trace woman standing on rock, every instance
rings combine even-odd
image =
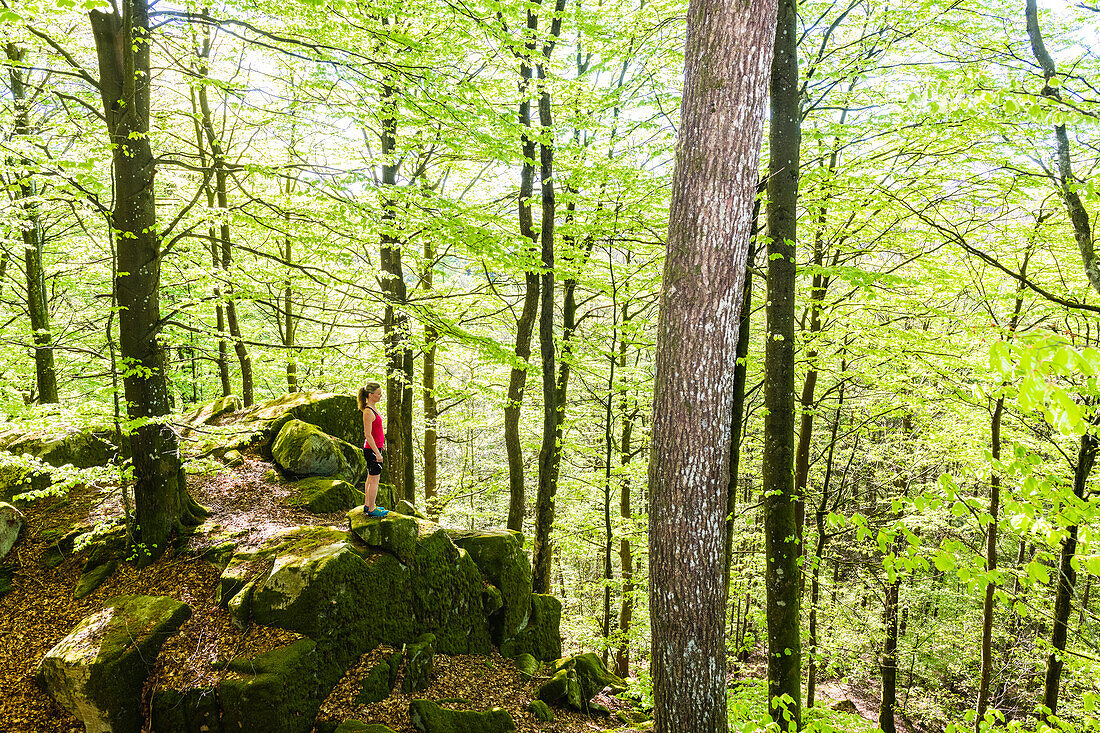
[[[383,458],[382,453],[385,438],[382,418],[376,407],[382,396],[381,386],[377,383],[368,383],[365,387],[361,387],[358,393],[358,405],[363,414],[365,440],[363,448],[367,463],[368,471],[365,486],[365,497],[364,510],[370,517],[384,517],[389,513],[385,508],[375,506]]]

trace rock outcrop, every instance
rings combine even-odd
[[[271,446],[271,453],[277,464],[289,474],[302,477],[337,477],[352,484],[357,483],[366,473],[366,461],[361,449],[345,441],[324,432],[317,426],[297,419],[291,419],[284,424]]]
[[[589,713],[593,706],[591,699],[605,688],[610,687],[616,694],[626,690],[626,682],[607,669],[598,655],[589,653],[559,660],[553,666],[550,679],[541,685],[538,692],[538,698],[549,704],[555,704],[582,712]]]
[[[270,458],[270,444],[288,421],[296,419],[314,425],[326,434],[355,445],[362,445],[364,424],[354,396],[308,391],[287,394],[273,400],[242,409],[234,397],[223,398],[201,407],[184,418],[184,448],[189,454],[223,456],[230,450],[243,451],[251,447],[258,447],[265,458]]]
[[[88,468],[105,465],[116,457],[118,450],[110,441],[110,432],[104,429],[88,429],[80,430],[70,427],[60,426],[55,428],[26,432],[19,427],[11,427],[0,432],[0,449],[16,455],[28,454],[51,466],[57,467],[71,465],[77,468]]]
[[[336,512],[345,512],[361,504],[364,498],[362,487],[357,488],[343,479],[319,477],[312,477],[296,482],[295,487],[299,493],[289,499],[288,504],[301,507],[314,514],[324,514]]]
[[[46,654],[37,671],[37,681],[60,705],[71,712],[84,723],[88,732],[138,733],[142,729],[141,691],[151,667],[164,640],[178,629],[191,615],[190,607],[173,599],[159,596],[120,596],[109,601],[102,611],[86,618]]]
[[[517,729],[510,714],[504,709],[496,708],[486,711],[458,711],[446,709],[434,702],[427,700],[413,700],[410,704],[410,718],[414,728],[421,733],[508,733]]]
[[[17,540],[24,521],[23,514],[11,504],[0,502],[0,558],[4,557],[12,548]]]

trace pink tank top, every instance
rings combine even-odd
[[[371,433],[375,443],[379,451],[383,451],[385,438],[382,417],[378,412],[370,408],[374,414],[374,418],[371,425]],[[364,448],[369,448],[369,443],[364,441]]]

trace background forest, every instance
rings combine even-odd
[[[156,3],[131,57],[149,53],[149,127],[127,133],[152,145],[159,268],[159,330],[173,415],[231,393],[249,404],[303,389],[351,393],[370,380],[384,383],[391,490],[453,524],[521,528],[533,555],[536,590],[559,595],[567,647],[597,650],[644,692],[648,666],[647,487],[656,323],[682,80],[686,4],[667,0],[400,2],[234,0],[218,5]],[[922,730],[975,725],[975,717],[1091,731],[1100,697],[1100,497],[1093,473],[1100,422],[1100,268],[1093,248],[1100,161],[1100,9],[1056,2],[1025,13],[1025,1],[805,0],[797,17],[799,159],[793,451],[801,548],[803,689],[808,710],[823,685],[847,685],[887,696]],[[120,274],[117,173],[105,120],[106,74],[89,19],[112,9],[106,0],[0,1],[5,60],[0,143],[0,405],[11,423],[143,426],[128,417],[122,383],[138,366],[124,357],[114,281]],[[755,729],[765,692],[753,679],[765,643],[763,493],[765,282],[774,257],[753,241],[745,295],[742,422],[730,490],[728,657],[749,680],[730,695],[730,727]],[[130,469],[71,477],[127,487]],[[1053,689],[1058,717],[1034,717]],[[758,232],[769,205],[761,184]],[[199,460],[187,472],[218,470]]]

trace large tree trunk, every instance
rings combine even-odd
[[[409,344],[409,320],[403,309],[407,301],[407,289],[404,279],[401,244],[396,234],[397,220],[397,205],[392,192],[396,186],[399,164],[394,158],[396,145],[397,123],[396,111],[397,91],[388,74],[383,83],[380,98],[382,113],[381,147],[382,159],[382,228],[380,258],[382,273],[382,290],[386,302],[384,318],[384,341],[387,365],[386,386],[387,410],[385,480],[393,485],[394,502],[403,499],[415,504],[412,450],[413,354]]]
[[[794,439],[794,349],[795,249],[801,136],[798,85],[796,0],[779,0],[778,21],[774,39],[775,53],[772,63],[769,176],[767,188],[767,323],[765,361],[765,407],[763,461],[767,607],[769,708],[774,719],[783,721],[781,699],[786,699],[787,722],[780,724],[784,730],[798,730],[801,718],[801,671],[799,533],[793,477]]]
[[[519,428],[522,402],[526,386],[527,366],[531,351],[530,343],[540,297],[540,280],[533,268],[525,271],[525,286],[522,310],[517,322],[514,353],[521,365],[512,366],[504,414],[505,442],[509,471],[510,502],[507,528],[521,532],[526,509],[523,459]],[[534,180],[535,136],[532,131],[530,94],[533,73],[532,58],[535,49],[534,40],[538,17],[529,6],[527,15],[525,51],[520,60],[520,90],[519,121],[522,126],[522,161],[518,207],[519,230],[522,237],[530,242],[533,252],[538,244],[538,236],[533,226],[532,201]]]
[[[561,446],[560,439],[563,404],[559,399],[555,376],[554,314],[555,308],[555,260],[554,247],[556,203],[553,163],[554,153],[551,102],[546,70],[555,44],[560,34],[566,0],[557,0],[550,26],[550,32],[542,47],[542,59],[538,65],[540,137],[541,223],[540,235],[542,274],[541,278],[539,336],[543,376],[543,437],[539,457],[539,469],[532,565],[533,592],[550,593],[552,557],[551,533],[553,528],[555,495],[558,481],[558,464]]]
[[[113,151],[115,202],[110,224],[117,233],[117,275],[114,285],[119,312],[120,343],[128,417],[133,420],[161,417],[169,412],[164,349],[158,338],[160,326],[159,291],[161,252],[156,223],[154,186],[155,162],[149,142],[150,85],[148,11],[144,0],[124,0],[121,15],[93,10],[89,15],[99,61],[101,94]],[[136,428],[130,438],[134,469],[136,524],[134,535],[140,563],[159,558],[179,525],[197,522],[203,511],[188,496],[177,437],[168,426],[154,419]]]
[[[732,381],[764,111],[764,99],[774,36],[774,5],[767,1],[751,5],[712,0],[690,0],[688,9],[685,77],[658,325],[651,456],[649,474],[651,665],[656,733],[709,733],[726,730],[725,587],[720,578],[724,566],[726,492],[728,487]]]
[[[38,194],[37,183],[31,172],[32,161],[22,155],[18,161],[20,172],[13,194],[19,215],[24,251],[28,315],[35,345],[34,354],[36,373],[37,399],[38,403],[55,403],[59,402],[54,354],[43,263],[44,235],[38,212]],[[32,132],[29,104],[26,92],[26,80],[22,66],[26,51],[9,42],[5,47],[9,65],[9,79],[14,109],[13,139],[29,139]]]

